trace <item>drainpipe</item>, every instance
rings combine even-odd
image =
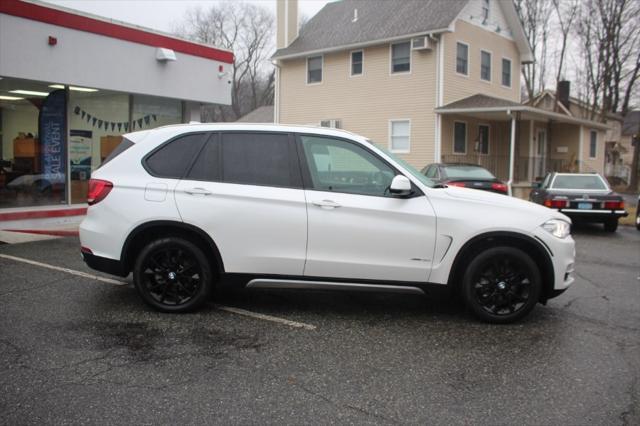
[[[513,191],[512,189],[514,173],[515,150],[516,130],[516,115],[512,114],[511,110],[507,110],[507,115],[511,116],[511,122],[510,145],[509,170],[508,190],[509,196],[513,196]]]

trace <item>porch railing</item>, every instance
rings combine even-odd
[[[515,157],[514,162],[514,182],[529,182],[543,177],[549,172],[578,172],[579,168],[578,162],[566,160],[534,157]],[[461,163],[476,164],[485,168],[491,172],[498,178],[502,180],[507,181],[509,177],[509,156],[473,155],[442,155],[442,163]]]

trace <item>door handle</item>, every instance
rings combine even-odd
[[[342,206],[340,204],[330,200],[323,200],[321,201],[313,201],[312,204],[316,206],[320,207],[324,209],[329,209],[338,208]]]
[[[185,189],[185,193],[189,194],[190,195],[203,195],[205,196],[210,195],[213,193],[203,188],[192,188],[190,189]]]

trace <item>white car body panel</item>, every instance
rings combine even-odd
[[[184,221],[206,231],[218,247],[226,271],[236,273],[261,273],[266,274],[303,275],[306,251],[307,212],[303,190],[295,189],[184,180],[177,185],[175,192],[176,203]],[[211,192],[211,195],[192,195],[185,192],[194,188],[201,188]]]
[[[573,278],[564,276],[573,267],[575,250],[571,236],[560,240],[540,226],[551,219],[571,220],[556,211],[528,202],[488,192],[462,188],[430,188],[410,173],[398,162],[360,136],[335,129],[272,125],[220,124],[192,124],[171,126],[125,135],[134,145],[94,172],[92,178],[112,181],[115,187],[105,199],[90,208],[80,228],[81,244],[98,256],[119,261],[126,238],[137,226],[153,220],[164,220],[188,223],[207,232],[218,246],[227,272],[399,281],[422,283],[447,284],[456,255],[467,242],[477,236],[493,232],[516,234],[540,242],[551,251],[555,278],[553,289],[562,290],[572,283]],[[150,176],[141,165],[141,158],[166,140],[186,132],[228,130],[296,132],[347,138],[367,146],[404,173],[425,195],[408,199],[377,197],[293,189],[157,178]],[[202,187],[214,194],[203,196],[186,195],[185,189]],[[148,184],[157,191],[166,186],[167,196],[144,196]],[[338,203],[342,207],[325,209],[312,203],[326,199]]]
[[[425,196],[407,199],[316,191],[306,191],[308,211],[308,241],[307,258],[304,275],[312,277],[324,277],[400,281],[427,282],[435,243],[436,220],[432,209]],[[336,203],[339,207],[318,206],[324,201]]]

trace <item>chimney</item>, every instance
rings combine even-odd
[[[569,100],[570,94],[570,81],[564,80],[558,82],[556,93],[556,97],[557,101],[563,105],[569,110],[570,106]]]
[[[276,38],[277,49],[286,48],[298,37],[298,0],[277,0],[277,40]]]

